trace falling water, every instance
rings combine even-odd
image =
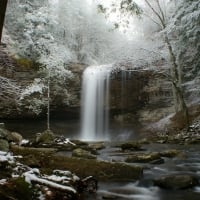
[[[86,69],[83,74],[82,91],[82,113],[81,118],[82,116],[81,139],[89,141],[101,140],[108,140],[108,128],[109,114],[108,110],[109,106],[109,78],[112,66],[113,65],[104,65],[100,66],[91,66]]]

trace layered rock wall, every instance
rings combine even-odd
[[[138,69],[124,72],[123,70],[116,73],[111,77],[111,83],[110,102],[112,114],[114,119],[124,121],[130,121],[143,123],[156,121],[172,112],[173,108],[173,100],[172,96],[171,83],[160,74],[158,74],[155,70],[145,69]]]
[[[112,119],[120,121],[138,122],[142,123],[155,121],[165,116],[172,111],[173,106],[172,99],[171,85],[169,81],[165,79],[154,70],[148,69],[125,70],[119,67],[119,70],[112,72],[110,78],[110,103],[109,107],[110,111],[110,115]],[[0,118],[32,118],[46,116],[46,108],[44,108],[40,115],[36,115],[30,110],[28,105],[19,104],[20,91],[32,83],[35,78],[42,78],[36,66],[28,65],[21,65],[12,59],[1,49],[0,54],[0,75],[1,79],[0,94]],[[79,119],[80,115],[80,109],[81,105],[80,101],[81,97],[81,88],[82,74],[86,66],[83,64],[79,64],[69,63],[67,69],[71,70],[73,74],[73,79],[67,81],[59,85],[59,91],[52,80],[51,85],[51,117],[63,116],[63,117],[71,119],[72,118]],[[67,88],[69,94],[62,93],[62,89]],[[36,93],[34,98],[39,98]],[[71,95],[71,98],[70,98],[66,95]],[[67,99],[71,99],[71,101],[67,101]],[[33,96],[30,96],[30,101],[31,99]]]

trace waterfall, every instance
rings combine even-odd
[[[108,113],[109,105],[109,79],[112,65],[103,65],[99,66],[91,66],[86,69],[83,74],[82,87],[82,96],[81,100],[82,104],[81,119],[82,126],[81,127],[81,139],[89,141],[102,140],[108,140],[109,112]]]

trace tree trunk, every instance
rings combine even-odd
[[[179,108],[178,112],[180,112],[183,116],[183,120],[186,125],[187,129],[189,128],[189,114],[187,106],[184,99],[183,92],[182,88],[181,87],[177,85],[173,82],[173,86],[174,90],[175,93],[178,98]]]
[[[183,115],[183,119],[186,124],[187,128],[189,127],[189,118],[188,109],[186,103],[184,99],[182,84],[182,71],[179,65],[177,64],[176,59],[175,53],[169,40],[167,33],[165,33],[164,38],[167,45],[168,50],[170,59],[171,69],[171,75],[172,87],[174,98],[175,111],[176,113],[181,112]],[[160,25],[162,28],[162,30],[165,30],[166,26],[166,21],[165,14],[160,4],[159,0],[156,0],[156,2],[158,10],[156,10],[150,0],[145,0],[145,1],[148,6],[152,11],[157,18],[160,23]]]
[[[182,86],[182,82],[181,78],[180,71],[177,64],[176,63],[176,58],[173,51],[172,47],[166,34],[165,37],[165,41],[167,45],[170,57],[171,67],[171,73],[173,93],[174,97],[175,111],[177,112],[181,112],[183,115],[183,119],[186,124],[187,129],[189,126],[189,115],[187,106],[185,101],[184,98]]]
[[[2,33],[3,29],[4,21],[6,10],[8,0],[0,0],[0,45],[1,43]]]

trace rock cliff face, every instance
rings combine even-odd
[[[120,71],[115,74],[111,81],[111,98],[110,102],[112,114],[114,119],[120,121],[130,122],[145,123],[154,122],[169,114],[173,109],[173,105],[172,101],[173,99],[171,89],[171,84],[167,79],[163,79],[163,76],[155,71],[150,69],[141,70],[125,71]]]
[[[0,110],[0,118],[18,119],[19,118],[33,118],[42,117],[46,115],[47,103],[44,103],[41,108],[41,112],[38,116],[30,107],[30,102],[33,98],[37,100],[45,101],[47,98],[47,89],[44,90],[42,95],[37,92],[34,93],[24,101],[20,100],[22,92],[33,83],[35,79],[44,79],[43,75],[39,70],[37,63],[32,63],[27,60],[21,60],[13,59],[6,53],[4,48],[0,45]],[[82,64],[74,64],[72,63],[65,67],[68,69],[73,69],[73,79],[67,80],[61,84],[55,84],[53,79],[50,84],[51,91],[51,101],[50,99],[52,116],[59,116],[67,112],[68,114],[64,117],[69,116],[69,118],[79,118],[80,101],[81,81],[82,72],[86,66]],[[64,93],[64,88],[68,88],[68,94]],[[71,101],[67,100],[71,98]]]
[[[156,121],[165,116],[172,111],[172,95],[170,83],[154,70],[150,69],[122,70],[119,66],[119,70],[113,72],[110,77],[110,115],[114,120],[119,121],[143,123]],[[35,78],[42,77],[38,72],[37,67],[24,66],[24,65],[12,60],[6,53],[1,50],[0,59],[0,78],[1,83],[0,98],[0,118],[28,118],[26,117],[34,118],[38,116],[31,111],[27,105],[19,103],[20,93],[21,90],[32,83]],[[83,64],[76,64],[72,63],[65,67],[70,70],[71,70],[74,76],[73,79],[67,81],[67,82],[60,86],[61,90],[57,91],[57,89],[54,85],[54,82],[51,82],[51,116],[62,116],[79,119],[80,113],[81,85],[82,73],[86,66]],[[62,91],[66,86],[71,97],[71,101],[66,103],[67,96]],[[46,112],[46,108],[45,106],[39,116],[42,117]],[[37,94],[34,97],[39,98]]]

